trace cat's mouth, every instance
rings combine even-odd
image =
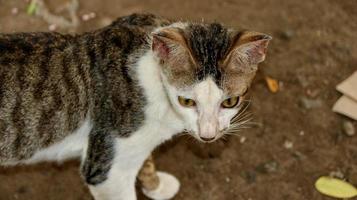
[[[198,140],[201,142],[206,143],[212,143],[218,140],[219,138],[220,137],[208,138],[202,138],[200,136]]]

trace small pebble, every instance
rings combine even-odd
[[[242,136],[240,139],[240,143],[242,143],[242,144],[246,141],[246,137]]]
[[[349,121],[344,121],[343,124],[343,129],[344,133],[348,136],[354,136],[355,134],[355,129],[353,123]]]
[[[82,15],[82,20],[84,21],[88,21],[90,18],[91,17],[87,14],[83,14],[85,15]]]
[[[11,9],[12,16],[13,15],[17,15],[19,11],[17,7],[15,7]]]
[[[271,162],[269,162],[264,165],[265,168],[267,172],[273,172],[277,171],[279,166],[277,162],[273,161]]]
[[[82,15],[82,17],[81,17],[83,21],[88,21],[95,18],[96,17],[96,13],[94,12],[93,12],[86,14]]]
[[[270,162],[263,163],[259,165],[256,167],[256,171],[257,171],[264,174],[275,172],[278,170],[279,166],[279,164],[275,161],[268,161]]]
[[[282,39],[289,40],[293,38],[295,34],[293,30],[286,30],[282,31],[280,35]]]
[[[334,178],[345,179],[345,175],[341,172],[343,171],[338,170],[337,171],[333,171],[329,173],[329,176]]]
[[[307,157],[305,155],[298,151],[294,151],[296,152],[292,152],[294,153],[292,154],[296,159],[301,160],[305,159]]]
[[[305,97],[301,97],[299,100],[300,105],[304,108],[309,110],[310,109],[317,108],[321,107],[323,103],[322,102],[320,99],[309,99]]]
[[[316,98],[319,94],[321,92],[317,89],[307,89],[306,92],[307,95],[312,98]]]
[[[304,136],[305,134],[305,132],[304,131],[300,131],[299,134],[300,136]]]
[[[230,182],[230,178],[228,177],[226,177],[225,180],[228,184]]]
[[[284,143],[284,147],[287,149],[292,149],[293,147],[293,142],[286,140]]]
[[[51,24],[51,26],[50,24],[48,28],[49,30],[50,31],[55,31],[57,29],[57,25],[55,24]]]

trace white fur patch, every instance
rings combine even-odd
[[[223,130],[229,127],[231,119],[233,118],[238,111],[238,108],[226,109],[222,108],[221,105],[222,101],[229,97],[225,95],[223,90],[218,87],[211,77],[208,78],[195,85],[191,88],[178,89],[171,85],[166,81],[164,76],[163,79],[173,105],[176,111],[181,115],[185,122],[185,129],[191,131],[197,139],[204,138],[213,138],[217,139],[222,136],[222,130]],[[177,100],[177,96],[180,96],[194,100],[196,103],[196,107],[189,107],[189,108],[181,106]]]
[[[34,156],[28,160],[27,160],[22,163],[29,164],[34,163],[42,161],[62,161],[73,158],[80,157],[82,154],[83,150],[87,145],[89,132],[91,131],[92,125],[89,119],[87,118],[77,130],[59,142],[34,154]]]
[[[127,138],[117,138],[115,144],[115,152],[119,152],[115,156],[113,163],[108,175],[108,179],[104,182],[96,186],[90,186],[90,190],[96,199],[117,200],[117,199],[136,200],[135,189],[135,183],[137,174],[145,160],[156,146],[169,139],[174,135],[181,132],[184,128],[182,120],[173,109],[163,87],[160,75],[160,69],[151,52],[149,52],[142,57],[136,65],[140,86],[144,88],[144,94],[148,102],[145,108],[145,118],[144,125],[137,131]]]

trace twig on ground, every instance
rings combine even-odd
[[[79,5],[78,0],[72,0],[64,5],[65,6],[61,6],[61,10],[67,10],[69,14],[70,20],[66,19],[65,17],[56,15],[50,12],[50,11],[43,0],[33,0],[33,2],[35,2],[37,6],[36,11],[36,15],[42,17],[48,24],[53,25],[54,25],[59,28],[64,29],[74,28],[78,27],[79,23],[79,19],[76,12],[77,12]]]

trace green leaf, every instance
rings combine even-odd
[[[340,198],[351,198],[357,196],[357,189],[352,185],[342,180],[329,177],[321,177],[316,181],[315,185],[316,189],[321,193],[331,197]]]
[[[26,11],[28,15],[32,15],[36,12],[37,6],[37,5],[36,1],[32,0],[34,1],[31,1],[27,8],[27,11]]]

